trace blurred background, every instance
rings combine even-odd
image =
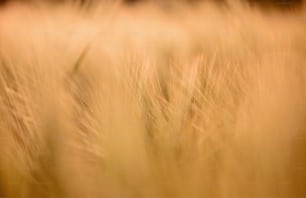
[[[201,2],[214,2],[219,4],[221,3],[225,4],[232,1],[220,0],[0,0],[0,4],[5,5],[3,4],[14,2],[20,2],[27,3],[32,2],[39,3],[43,2],[43,3],[47,2],[59,4],[59,3],[70,2],[81,5],[87,5],[99,3],[104,2],[116,2],[123,3],[129,5],[137,4],[141,3],[148,2],[163,6],[168,6],[172,4],[181,3],[195,4]],[[251,5],[252,6],[259,6],[265,8],[279,8],[283,9],[300,8],[304,5],[303,0],[241,0],[240,2]]]

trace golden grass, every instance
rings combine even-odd
[[[126,8],[117,4],[98,7],[88,11],[78,9],[68,5],[57,7],[29,7],[16,5],[1,10],[0,19],[0,191],[6,198],[40,198],[44,197],[83,198],[233,198],[301,198],[306,196],[302,187],[306,184],[305,159],[306,109],[306,17],[304,13],[284,14],[273,12],[265,13],[236,4],[231,4],[230,8],[218,8],[209,4],[200,5],[196,8],[176,7],[163,10],[150,5]]]

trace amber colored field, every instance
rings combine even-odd
[[[306,168],[306,14],[302,11],[294,13],[273,11],[264,12],[231,1],[228,6],[219,7],[206,3],[192,8],[181,4],[160,8],[150,4],[126,7],[116,4],[104,4],[88,10],[66,4],[56,7],[40,5],[36,6],[12,5],[0,9],[0,191],[3,198],[306,198]]]

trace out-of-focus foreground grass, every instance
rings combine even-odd
[[[191,8],[176,6],[165,10],[149,5],[125,8],[117,4],[97,7],[86,10],[67,5],[56,7],[31,7],[16,5],[2,9],[0,15],[0,189],[4,198],[39,198],[43,197],[62,198],[188,198],[305,198],[306,172],[306,35],[306,15],[301,12],[281,14],[276,12],[265,13],[233,2],[226,7],[217,7],[207,3]]]

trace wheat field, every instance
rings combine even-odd
[[[117,3],[101,3],[92,8],[84,9],[68,3],[61,6],[14,4],[0,9],[0,198],[306,198],[306,168],[306,15],[304,11],[295,12],[263,11],[232,0],[227,6],[217,6],[208,2],[189,7],[181,3],[161,8],[151,3],[127,7]]]

